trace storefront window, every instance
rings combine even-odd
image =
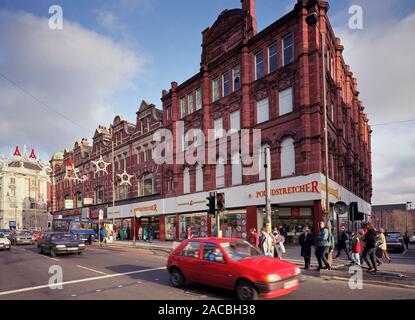
[[[146,228],[152,227],[154,231],[153,232],[153,239],[159,239],[159,217],[157,216],[153,216],[151,217],[142,217],[140,220],[140,225],[143,229]]]
[[[166,216],[165,219],[166,239],[167,240],[176,240],[176,216],[174,215],[170,216]]]
[[[298,239],[302,233],[304,227],[308,226],[313,231],[313,221],[312,217],[295,217],[297,218],[289,217],[284,217],[274,214],[271,216],[272,222],[272,226],[273,228],[277,227],[282,235],[285,237],[286,243],[291,244],[298,244]]]
[[[247,230],[246,226],[247,222],[246,218],[246,212],[240,211],[242,212],[229,212],[221,215],[221,224],[220,224],[222,232],[222,236],[228,238],[239,238],[246,239],[247,235]],[[216,237],[216,225],[213,226],[214,234]]]
[[[180,215],[180,240],[187,239],[187,229],[190,225],[192,237],[205,237],[208,235],[207,218],[207,213],[197,213],[193,214],[188,214]]]

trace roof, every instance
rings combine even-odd
[[[386,211],[401,210],[405,211],[407,210],[407,206],[404,202],[403,204],[395,204],[377,205],[372,205],[372,212],[375,211]]]
[[[193,238],[189,240],[195,240],[209,242],[209,241],[216,242],[221,242],[219,243],[225,242],[236,241],[240,241],[244,239],[236,238],[221,238],[209,237],[207,238]]]
[[[63,160],[64,156],[63,152],[55,152],[57,153],[53,154],[52,159],[53,160]]]

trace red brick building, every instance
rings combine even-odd
[[[160,126],[172,131],[175,145],[185,143],[176,138],[177,123],[183,121],[185,133],[192,129],[202,129],[206,136],[209,129],[224,130],[261,129],[261,151],[267,145],[271,149],[273,225],[284,225],[291,242],[306,224],[316,227],[323,214],[322,206],[325,197],[324,170],[324,129],[322,79],[322,51],[319,33],[316,27],[308,26],[305,19],[310,12],[318,12],[319,28],[326,37],[327,50],[325,79],[327,87],[330,195],[330,204],[342,199],[345,203],[359,202],[359,210],[369,214],[372,191],[371,160],[371,131],[357,87],[357,81],[342,56],[343,47],[339,38],[336,38],[326,14],[329,6],[325,0],[299,0],[293,10],[263,30],[257,33],[254,0],[242,0],[242,8],[223,11],[213,25],[202,32],[202,51],[200,72],[181,84],[172,81],[170,90],[163,90],[162,97],[163,112],[152,111],[161,118],[154,118],[155,124],[148,133]],[[217,140],[217,145],[228,142],[226,159],[219,157],[216,165],[200,162],[193,165],[173,164],[158,166],[154,184],[157,190],[150,200],[142,196],[136,197],[140,182],[128,190],[128,204],[117,203],[115,217],[130,219],[135,211],[139,223],[153,223],[159,231],[158,235],[160,239],[184,238],[186,226],[191,226],[193,233],[198,236],[211,235],[216,226],[206,212],[206,198],[210,190],[224,191],[227,210],[222,218],[221,226],[224,236],[245,237],[250,227],[261,228],[264,220],[264,169],[255,175],[242,175],[244,164],[234,165],[229,161],[240,159],[240,150],[230,150],[229,138]],[[107,156],[110,151],[110,136],[107,129],[97,129],[92,151],[75,164],[90,174],[88,193],[92,197],[96,187],[104,182],[105,202],[111,199],[110,175],[92,178],[90,161],[95,159],[102,153]],[[125,161],[130,173],[140,177],[143,173],[136,164],[136,146],[144,139],[138,119],[135,126],[116,118],[111,128],[122,127],[118,156]],[[70,192],[59,190],[60,200],[65,194],[72,198],[74,189]],[[76,150],[65,154],[65,158],[76,157]],[[337,217],[333,217],[335,227],[343,221]],[[180,156],[174,152],[173,156],[176,161]],[[108,218],[113,217],[109,209]],[[122,171],[124,167],[115,167]]]
[[[374,225],[378,229],[383,228],[387,231],[397,231],[403,233],[407,231],[410,236],[415,234],[415,210],[408,210],[408,205],[404,203],[402,204],[373,205],[372,210],[371,219]]]

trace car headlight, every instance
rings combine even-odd
[[[67,246],[63,245],[56,245],[56,248],[64,248]]]
[[[19,239],[21,238],[16,238],[17,241],[21,240]]]
[[[295,268],[295,275],[299,275],[301,272],[300,268],[296,267],[298,268]]]
[[[263,279],[266,282],[275,282],[280,281],[283,279],[277,274],[268,274],[270,275],[265,275]]]
[[[77,246],[82,247],[86,246],[84,245],[86,244],[82,244],[82,243]]]

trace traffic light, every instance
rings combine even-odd
[[[216,208],[218,212],[222,212],[225,211],[225,198],[224,193],[217,193],[216,196]]]
[[[210,192],[209,195],[210,196],[206,198],[208,201],[207,205],[208,207],[208,214],[215,216],[216,212],[215,204],[216,192]]]
[[[350,220],[353,221],[363,221],[364,219],[364,214],[363,212],[359,212],[358,207],[358,203],[356,202],[351,202],[349,206],[349,210]]]

